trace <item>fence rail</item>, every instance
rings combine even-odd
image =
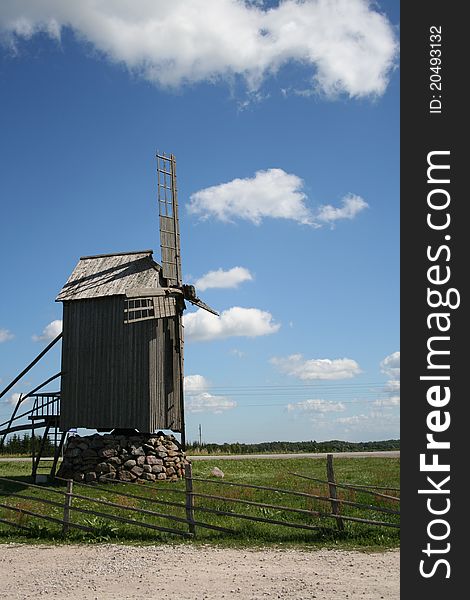
[[[392,489],[337,483],[334,472],[332,455],[327,455],[327,480],[293,473],[297,477],[318,482],[327,487],[329,494],[323,495],[277,487],[242,483],[192,476],[192,464],[185,465],[185,490],[166,483],[152,488],[160,492],[171,493],[183,496],[180,501],[158,498],[152,495],[145,495],[115,489],[115,485],[103,485],[56,478],[56,481],[66,485],[66,489],[46,487],[0,476],[0,481],[33,490],[45,490],[61,499],[54,500],[14,490],[0,489],[0,496],[17,498],[62,510],[62,517],[47,515],[35,510],[31,510],[31,506],[23,507],[1,502],[0,508],[60,525],[64,536],[72,528],[99,534],[99,528],[77,522],[71,517],[77,513],[93,516],[106,521],[116,522],[188,538],[194,537],[200,527],[226,534],[237,534],[235,529],[206,521],[202,515],[215,515],[231,521],[248,521],[310,531],[330,529],[323,524],[324,520],[332,520],[339,531],[343,531],[347,522],[384,527],[399,528],[396,518],[400,513],[398,509],[348,500],[339,496],[336,490],[341,489],[374,495],[377,500],[396,503],[400,501],[399,497],[379,493],[377,489]],[[245,490],[267,491],[282,494],[286,500],[281,503],[266,502],[216,493],[209,493],[212,485],[221,490],[230,487]],[[325,503],[325,510],[288,505],[288,497]],[[130,504],[130,500],[165,506],[181,510],[181,516]],[[393,517],[391,521],[379,520],[373,516],[357,515],[357,510],[388,514]],[[225,505],[246,506],[248,512],[257,508],[268,513],[261,515],[232,510]],[[0,523],[28,531],[27,525],[20,521],[16,522],[2,517]],[[156,523],[149,520],[166,520],[186,526],[184,530]],[[86,489],[98,490],[107,493],[98,498],[87,494]],[[289,513],[299,518],[299,523],[284,517]],[[132,486],[135,490],[135,484],[119,482],[120,486]],[[354,509],[352,514],[345,513],[345,506]],[[270,515],[268,511],[276,511],[282,518]],[[85,493],[77,493],[76,486],[85,489]],[[128,511],[129,515],[116,514],[116,511]],[[314,518],[320,519],[319,523],[311,523]],[[129,518],[137,514],[143,519]],[[214,502],[224,503],[217,507]],[[106,494],[113,494],[111,500]]]
[[[184,537],[192,537],[192,534],[185,531],[123,517],[116,514],[103,512],[92,509],[77,506],[72,503],[73,499],[79,499],[94,503],[131,511],[135,508],[112,502],[80,495],[73,492],[73,480],[67,480],[67,491],[48,488],[48,492],[63,496],[63,502],[57,502],[44,498],[11,492],[0,491],[0,494],[40,503],[65,509],[63,519],[36,513],[28,509],[15,507],[8,504],[0,503],[2,508],[42,519],[62,525],[64,534],[71,527],[97,532],[96,528],[84,526],[73,522],[70,517],[72,511],[120,522],[158,531],[180,535]],[[44,487],[16,480],[0,477],[0,481],[4,481],[26,487],[44,489]],[[153,513],[154,516],[175,519],[174,515],[165,515],[161,513]],[[152,514],[151,510],[137,509],[142,514]],[[15,522],[8,522],[9,525],[17,526]],[[185,519],[180,520],[186,524]],[[114,494],[120,494],[114,490]]]
[[[332,485],[338,488],[359,491],[363,493],[374,495],[373,496],[400,502],[400,498],[393,496],[374,491],[378,489],[386,490],[390,490],[393,488],[379,487],[381,488],[367,486],[363,486],[347,484],[341,484],[331,481],[324,480],[297,473],[289,472],[291,474],[297,477],[325,484]],[[399,491],[395,487],[394,490]]]

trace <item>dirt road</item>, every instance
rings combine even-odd
[[[173,545],[140,547],[116,545],[60,546],[5,544],[0,547],[0,595],[3,600],[12,600],[47,597],[71,600],[105,600],[118,598],[124,600],[175,600],[269,600],[273,599],[292,600],[399,600],[399,550],[381,553],[329,550],[268,549],[263,550],[224,549],[207,546]]]

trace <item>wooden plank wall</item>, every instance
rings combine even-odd
[[[60,424],[62,429],[77,427],[112,429],[117,428],[135,428],[143,432],[151,432],[160,429],[172,429],[177,432],[181,426],[181,413],[178,399],[180,390],[174,388],[171,372],[177,377],[173,362],[174,319],[164,319],[144,321],[128,324],[124,324],[124,296],[101,298],[64,302],[62,358],[62,400]]]

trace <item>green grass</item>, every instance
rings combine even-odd
[[[313,498],[287,495],[279,492],[223,485],[209,475],[213,467],[217,466],[225,472],[225,481],[280,488],[323,496],[328,495],[327,487],[320,483],[297,477],[293,473],[326,480],[326,459],[297,458],[293,459],[266,459],[218,460],[215,456],[213,460],[193,461],[193,476],[213,479],[213,483],[194,482],[194,492],[226,496],[227,500],[195,498],[196,506],[291,522],[321,526],[316,530],[304,530],[234,518],[196,510],[194,518],[203,522],[233,529],[233,535],[196,527],[197,539],[189,543],[208,543],[238,546],[295,545],[305,547],[359,547],[384,549],[399,546],[399,529],[346,522],[344,531],[338,531],[335,520],[330,518],[320,519],[315,516],[230,502],[230,498],[325,512],[330,512],[330,504]],[[0,523],[0,541],[23,541],[89,542],[112,541],[126,543],[154,543],[183,541],[180,537],[114,521],[101,517],[72,512],[72,521],[94,527],[94,534],[71,529],[67,537],[63,539],[60,526],[27,515],[0,508],[0,518],[12,520],[32,530],[28,532]],[[170,483],[140,485],[108,484],[105,491],[94,487],[74,486],[75,493],[132,507],[185,517],[184,482]],[[399,488],[399,458],[334,458],[336,482]],[[28,489],[13,483],[0,481],[0,502],[62,519],[63,508],[37,503],[36,497],[63,503],[63,496],[55,494],[53,490],[64,490],[64,485],[56,483]],[[186,524],[122,509],[107,507],[75,498],[74,505],[158,525],[187,531]],[[1,462],[0,476],[29,482],[30,462]],[[361,492],[337,489],[339,498],[396,509],[397,504]],[[342,505],[341,514],[397,523],[397,516],[374,511],[367,511]],[[182,503],[181,508],[154,503],[152,499]],[[119,496],[120,491],[143,496],[141,500]]]

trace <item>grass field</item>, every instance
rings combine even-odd
[[[290,496],[280,492],[237,487],[221,484],[213,477],[214,483],[194,481],[194,492],[222,496],[227,499],[195,498],[195,506],[221,510],[230,514],[237,513],[286,522],[320,526],[315,530],[304,530],[246,520],[195,510],[195,520],[232,529],[231,535],[196,526],[196,543],[217,543],[225,545],[285,545],[388,548],[399,546],[399,529],[345,521],[344,531],[338,531],[335,520],[330,518],[321,519],[310,514],[289,512],[275,508],[266,508],[230,502],[229,498],[313,511],[330,512],[330,503],[304,496]],[[122,505],[126,508],[109,507],[78,499],[73,499],[73,505],[184,531],[188,531],[187,524],[134,511],[140,508],[185,518],[184,482],[159,484],[107,484],[104,491],[98,487],[74,485],[74,493]],[[215,465],[225,471],[224,481],[279,488],[321,496],[328,496],[327,486],[308,479],[297,477],[292,473],[326,480],[326,459],[297,458],[293,459],[252,459],[221,461],[214,460],[193,462],[193,478],[211,478],[210,473]],[[141,543],[174,542],[184,538],[73,511],[72,521],[94,527],[94,534],[72,529],[65,540],[62,535],[60,525],[45,522],[28,515],[0,508],[0,519],[12,520],[31,529],[31,533],[0,523],[0,541],[28,541],[39,540],[79,542],[118,541],[125,543]],[[336,482],[394,488],[399,488],[399,459],[389,458],[334,458]],[[66,484],[58,483],[27,489],[13,483],[0,481],[0,503],[13,505],[19,509],[62,518],[63,507],[37,503],[37,497],[63,504],[63,496],[55,494],[53,490],[63,490]],[[398,505],[389,500],[358,491],[337,489],[341,499],[395,509]],[[1,462],[0,476],[29,482],[30,462]],[[399,516],[376,511],[370,511],[342,505],[341,513],[345,515],[397,523]],[[139,495],[141,499],[119,496],[118,492]],[[176,507],[163,502],[182,504]]]

